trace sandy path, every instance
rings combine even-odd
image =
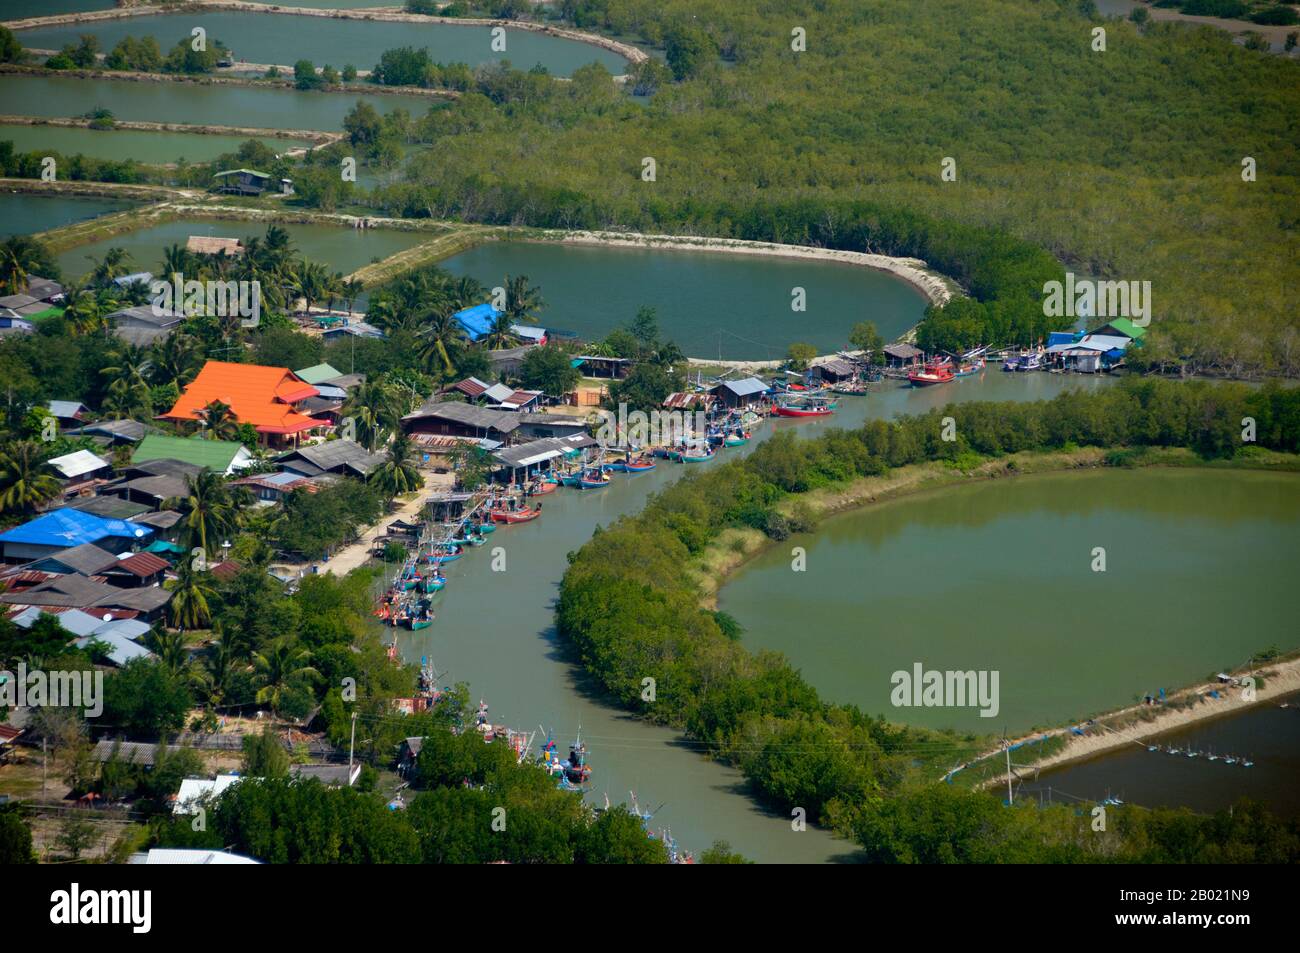
[[[434,489],[432,475],[426,474],[426,486],[411,499],[389,514],[363,534],[358,541],[341,549],[326,562],[320,564],[320,571],[337,575],[345,575],[349,572],[366,564],[370,558],[370,553],[378,537],[387,535],[387,527],[397,520],[413,521],[424,505],[427,498],[427,491]]]

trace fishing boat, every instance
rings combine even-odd
[[[725,447],[735,447],[742,446],[748,443],[750,436],[749,432],[739,431],[725,435],[723,443]]]
[[[1017,372],[1028,371],[1040,369],[1042,362],[1041,355],[1037,351],[1012,357],[1006,360],[1003,365],[1003,370]]]
[[[434,617],[429,600],[423,599],[415,603],[400,619],[400,624],[413,631],[429,627],[432,623]]]
[[[545,495],[554,492],[560,484],[559,479],[555,477],[549,477],[529,487],[526,492],[528,496],[536,496]]]
[[[955,377],[960,377],[969,376],[977,374],[985,370],[986,364],[985,360],[981,357],[974,361],[963,361],[953,372]]]
[[[778,403],[772,410],[777,416],[795,418],[810,418],[830,416],[834,411],[824,403],[802,401]]]
[[[612,482],[609,476],[604,473],[600,467],[592,467],[584,470],[580,473],[578,480],[578,487],[581,489],[593,489],[606,487]]]
[[[446,577],[435,570],[435,572],[422,578],[420,589],[426,594],[433,594],[443,589],[446,584]]]
[[[626,472],[627,468],[627,460],[615,460],[603,465],[602,469],[606,472]]]
[[[490,519],[477,525],[477,530],[479,534],[486,535],[495,532],[496,528],[495,524],[489,520]]]
[[[540,507],[529,507],[524,506],[513,509],[498,508],[490,511],[490,515],[495,522],[500,523],[513,524],[527,522],[537,518],[541,513]]]
[[[693,463],[706,462],[714,457],[715,452],[706,446],[702,448],[697,448],[683,451],[679,462],[688,463]]]
[[[630,458],[626,461],[625,468],[626,472],[633,473],[643,472],[654,469],[657,466],[651,458],[643,455],[635,458]]]
[[[581,476],[580,471],[575,471],[564,474],[561,478],[561,484],[565,486],[576,488],[580,486]]]
[[[950,359],[929,361],[919,369],[915,368],[908,373],[907,380],[914,386],[928,386],[950,382],[956,378]]]

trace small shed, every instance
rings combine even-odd
[[[907,368],[922,363],[924,359],[924,352],[913,345],[904,343],[886,345],[883,349],[886,360],[886,365],[891,368]]]

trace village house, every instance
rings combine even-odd
[[[119,519],[106,519],[69,507],[65,507],[42,514],[1,534],[0,543],[3,547],[3,559],[7,562],[28,561],[50,555],[83,543],[94,543],[113,553],[120,553],[147,542],[154,532],[151,528]]]
[[[493,439],[508,443],[521,422],[519,413],[482,408],[459,402],[440,401],[436,395],[424,403],[420,408],[402,418],[402,428],[408,434],[430,434]]]
[[[724,381],[711,388],[709,392],[716,400],[719,406],[729,409],[742,408],[758,402],[769,389],[769,385],[754,376],[735,381]]]
[[[186,438],[160,434],[151,434],[143,438],[131,457],[132,464],[136,466],[156,460],[176,460],[201,469],[206,469],[226,475],[252,467],[256,461],[253,455],[243,444],[233,441],[206,440],[198,436]]]
[[[133,345],[148,346],[172,333],[183,322],[183,315],[175,312],[156,308],[151,304],[122,308],[108,315],[108,320],[118,337]]]
[[[214,174],[215,190],[220,193],[253,196],[259,196],[269,191],[274,194],[287,195],[294,194],[292,180],[287,178],[277,178],[269,174],[254,170],[243,168],[224,171]]]
[[[85,449],[49,459],[46,464],[54,470],[63,486],[63,495],[69,496],[83,493],[105,482],[112,474],[112,467],[110,462]]]
[[[301,446],[278,457],[276,461],[283,470],[291,472],[301,477],[314,478],[326,474],[346,475],[364,479],[375,469],[384,463],[388,456],[386,451],[372,453],[356,441],[342,439],[328,441],[318,444]]]
[[[208,361],[169,411],[161,417],[172,421],[202,424],[207,407],[216,402],[226,405],[237,422],[252,426],[259,436],[259,441],[268,447],[281,447],[312,431],[327,429],[328,423],[303,413],[300,404],[308,398],[318,396],[317,389],[303,381],[286,368],[212,361]]]

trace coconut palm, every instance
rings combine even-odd
[[[246,668],[241,662],[235,646],[214,625],[214,633],[217,637],[203,657],[201,667],[196,672],[195,684],[208,705],[212,707],[220,707],[230,695],[236,676]]]
[[[296,684],[317,679],[320,675],[319,671],[310,665],[311,651],[297,644],[293,638],[279,638],[271,643],[264,652],[254,652],[252,656],[253,666],[260,684],[255,699],[260,703],[269,705],[273,712],[278,712],[285,692]]]
[[[70,322],[74,335],[89,335],[102,331],[106,333],[110,330],[109,326],[108,315],[119,309],[120,303],[115,294],[107,288],[98,291],[88,290],[82,292],[73,299],[65,312],[65,318]]]
[[[149,357],[153,364],[153,379],[162,384],[175,383],[179,388],[190,382],[197,373],[203,361],[197,341],[192,335],[179,331],[155,341]]]
[[[90,274],[92,283],[97,286],[106,286],[118,278],[130,273],[131,256],[122,247],[110,247],[102,257],[97,259],[92,256],[86,256],[95,264]]]
[[[5,296],[25,293],[28,287],[29,275],[27,268],[27,263],[7,241],[4,246],[0,246],[0,290]]]
[[[206,439],[217,440],[238,440],[239,423],[229,405],[215,399],[201,411],[204,427],[204,435]]]
[[[368,380],[352,391],[342,410],[344,416],[353,420],[356,432],[356,440],[372,452],[382,443],[389,425],[395,421],[394,398],[391,390],[379,381]]]
[[[33,511],[61,494],[62,487],[58,479],[45,468],[46,452],[42,445],[34,441],[17,441],[0,448],[0,512],[9,513]]]
[[[433,312],[426,316],[424,324],[419,333],[421,340],[420,356],[426,367],[430,367],[437,360],[441,360],[443,372],[450,375],[454,369],[450,353],[466,339],[465,329],[453,316],[450,311]]]
[[[425,483],[415,460],[415,448],[409,437],[400,433],[393,440],[390,446],[388,459],[369,474],[367,481],[389,497],[394,497],[420,489]]]
[[[340,291],[347,306],[347,310],[351,313],[355,300],[365,291],[365,285],[363,281],[359,279],[350,278],[343,281]]]
[[[521,275],[512,277],[507,274],[505,288],[506,292],[505,313],[509,318],[511,323],[534,322],[537,320],[537,312],[544,308],[540,286],[529,285],[527,276]]]
[[[164,248],[162,262],[162,274],[166,280],[170,280],[171,276],[178,273],[183,275],[191,270],[194,263],[194,257],[185,246],[177,242]]]
[[[496,316],[491,326],[482,339],[485,346],[491,350],[498,350],[517,346],[519,339],[512,329],[515,322],[507,311]]]
[[[179,509],[185,514],[181,523],[189,547],[199,546],[205,554],[213,555],[223,537],[237,528],[240,506],[221,475],[206,470],[187,478],[187,496],[167,501],[168,508]]]
[[[189,673],[191,665],[189,639],[183,630],[171,631],[156,628],[148,634],[147,646],[157,657],[161,665],[172,675],[184,675]]]
[[[172,625],[183,630],[203,629],[211,620],[210,599],[215,596],[215,589],[211,586],[209,574],[194,567],[190,560],[183,560],[178,564],[177,578],[172,588],[172,598],[167,609]]]

